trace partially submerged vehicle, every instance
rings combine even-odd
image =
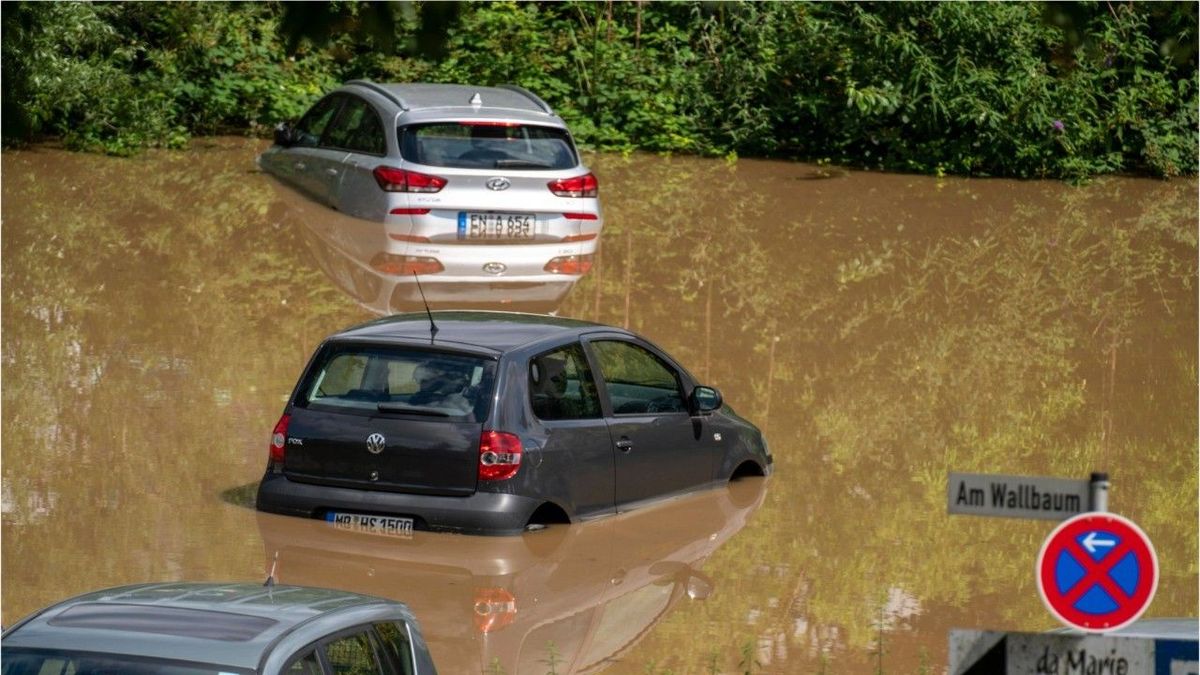
[[[774,461],[759,430],[728,407],[717,390],[703,385],[662,350],[629,331],[593,323],[552,317],[498,312],[437,312],[394,316],[365,324],[328,337],[317,349],[289,399],[272,437],[267,467],[257,493],[258,510],[320,519],[362,529],[455,531],[488,534],[517,534],[528,528],[591,519],[690,492],[722,485],[742,475],[769,475]]]
[[[387,231],[374,266],[395,278],[390,297],[398,304],[420,299],[413,275],[420,274],[425,293],[433,303],[469,299],[483,285],[502,297],[504,287],[527,288],[533,283],[558,287],[577,280],[591,268],[603,222],[597,178],[583,163],[565,122],[542,100],[520,86],[482,87],[447,84],[382,84],[355,79],[322,98],[296,123],[278,127],[274,144],[258,158],[259,167],[325,210],[380,225]]]
[[[241,583],[161,583],[120,587],[73,597],[28,616],[4,632],[0,645],[3,675],[81,675],[119,673],[127,675],[269,675],[288,673],[327,675],[343,672],[416,675],[437,673],[416,620],[403,602],[322,588]]]

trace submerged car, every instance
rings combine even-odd
[[[402,602],[328,589],[276,585],[196,583],[164,583],[121,587],[74,597],[33,614],[4,632],[0,645],[3,675],[78,675],[120,673],[128,675],[222,675],[299,673],[307,675],[342,673],[423,675],[436,672],[417,622]]]
[[[769,475],[774,462],[760,431],[725,405],[718,390],[703,385],[661,349],[629,331],[583,321],[518,313],[465,311],[404,314],[364,324],[329,337],[318,348],[291,395],[271,439],[268,464],[257,493],[258,510],[321,519],[345,528],[402,532],[427,529],[486,534],[516,534],[528,528],[587,519],[623,511],[664,498],[719,485],[743,475]]]
[[[566,125],[542,99],[519,86],[484,87],[444,84],[382,84],[356,79],[319,100],[295,125],[280,125],[273,145],[258,158],[259,167],[320,205],[347,216],[385,225],[387,246],[378,252],[378,265],[397,278],[398,300],[420,300],[413,277],[417,273],[430,300],[461,296],[463,285],[514,285],[573,281],[589,271],[603,222],[596,177],[582,162]]]

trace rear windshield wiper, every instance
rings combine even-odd
[[[443,412],[426,408],[413,407],[402,404],[401,403],[377,403],[377,410],[381,412],[398,413],[429,416],[436,417],[450,417],[448,413]]]
[[[524,167],[549,169],[554,167],[551,163],[522,159],[497,159],[495,162],[495,168],[519,168]]]

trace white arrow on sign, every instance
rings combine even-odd
[[[1098,532],[1096,531],[1090,531],[1083,541],[1083,545],[1091,555],[1096,552],[1096,547],[1110,547],[1115,546],[1117,542],[1113,540],[1103,539],[1096,539]]]

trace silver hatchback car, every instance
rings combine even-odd
[[[323,97],[296,124],[277,127],[274,144],[257,159],[263,170],[341,214],[385,225],[387,240],[377,268],[406,282],[413,300],[419,300],[413,278],[417,274],[430,301],[487,300],[487,289],[560,282],[564,290],[589,271],[603,222],[596,177],[583,165],[568,129],[546,102],[517,86],[482,87],[442,84],[381,84],[356,79]]]

